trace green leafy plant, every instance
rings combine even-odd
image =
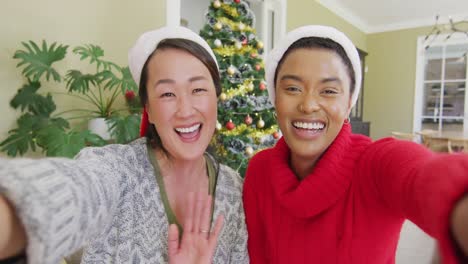
[[[85,73],[77,69],[68,69],[64,76],[54,67],[56,63],[65,59],[69,46],[55,43],[49,45],[44,40],[40,46],[32,41],[22,43],[23,49],[17,50],[12,58],[20,60],[16,68],[22,68],[22,73],[26,81],[10,102],[11,107],[21,111],[22,115],[17,120],[17,127],[9,131],[8,137],[0,143],[1,151],[5,152],[10,156],[22,155],[30,149],[34,151],[39,148],[48,156],[58,156],[73,157],[82,148],[89,145],[100,146],[109,143],[99,136],[87,130],[71,128],[70,121],[76,119],[88,120],[92,118],[101,117],[106,118],[114,143],[125,143],[138,137],[140,110],[135,92],[138,88],[132,78],[128,67],[122,67],[110,61],[104,60],[104,51],[98,45],[86,45],[75,47],[72,51],[75,56],[79,56],[81,61],[86,61],[91,65],[95,65],[95,72]],[[66,92],[62,93],[79,99],[90,104],[91,108],[70,109],[57,113],[52,93],[41,93],[41,88],[44,83],[58,83],[65,87]],[[120,109],[116,108],[116,101],[119,96],[125,96],[127,107]]]

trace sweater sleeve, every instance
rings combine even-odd
[[[409,219],[430,235],[438,240],[444,263],[457,263],[457,258],[450,232],[450,218],[451,212],[456,202],[468,193],[468,155],[458,154],[435,154],[424,147],[415,143],[400,140],[384,139],[373,144],[361,160],[369,164],[370,171],[366,171],[374,180],[378,195],[386,205],[400,216]]]
[[[129,168],[132,157],[131,151],[123,151],[124,145],[111,145],[101,148],[86,148],[81,151],[74,160],[61,158],[34,159],[0,159],[0,192],[11,201],[25,227],[28,239],[26,248],[28,263],[32,264],[41,263],[60,263],[60,259],[72,253],[78,249],[86,242],[110,227],[112,217],[119,203],[120,189],[119,185]]]
[[[236,237],[234,241],[234,248],[231,254],[230,263],[235,264],[249,264],[249,256],[247,248],[247,240],[248,236],[245,221],[244,209],[241,202],[238,211],[238,231]]]
[[[254,264],[259,263],[259,264],[268,263],[265,247],[267,242],[266,240],[265,231],[262,221],[262,217],[260,211],[259,201],[257,195],[261,191],[257,188],[261,187],[256,184],[258,177],[262,174],[258,167],[262,165],[259,161],[259,155],[253,157],[249,163],[244,183],[243,194],[243,199],[248,235],[248,250],[250,258],[250,262]]]

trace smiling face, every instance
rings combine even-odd
[[[210,73],[206,66],[198,59],[186,51],[170,48],[164,48],[156,51],[148,62],[148,77],[146,85],[148,98],[146,106],[150,123],[154,124],[163,146],[168,153],[174,158],[186,160],[194,160],[201,157],[205,151],[214,133],[217,116],[217,101],[216,90]]]
[[[291,165],[300,178],[305,173],[309,174],[316,162],[331,144],[341,130],[344,121],[348,117],[350,110],[350,80],[347,68],[338,54],[331,50],[319,48],[298,48],[287,54],[277,71],[275,90],[276,94],[275,104],[278,122],[286,142],[291,150]]]

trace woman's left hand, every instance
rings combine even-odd
[[[194,264],[202,264],[211,263],[216,247],[218,237],[222,228],[224,219],[222,215],[217,218],[213,230],[210,227],[212,204],[212,197],[200,193],[196,195],[189,195],[188,204],[185,220],[183,225],[184,229],[183,236],[179,242],[179,231],[176,225],[172,224],[169,228],[168,242],[169,264],[187,263]]]
[[[468,258],[468,195],[465,195],[461,200],[457,202],[452,212],[451,225],[453,235],[460,248]]]

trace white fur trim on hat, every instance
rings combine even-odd
[[[140,84],[141,72],[148,58],[156,48],[160,41],[165,39],[178,38],[190,40],[200,45],[207,50],[217,65],[216,58],[212,50],[205,40],[188,28],[177,26],[173,26],[171,27],[163,27],[156,30],[145,32],[139,37],[133,47],[129,51],[128,57],[130,70],[134,80],[138,85]]]
[[[266,78],[269,97],[272,104],[275,105],[275,90],[274,75],[279,62],[291,44],[302,38],[311,37],[329,38],[342,46],[351,62],[355,76],[355,84],[354,91],[352,95],[352,108],[355,104],[359,95],[361,84],[361,67],[360,58],[356,48],[350,39],[343,33],[332,27],[316,25],[310,25],[306,26],[300,27],[288,33],[284,39],[272,50],[268,56],[266,63]]]

